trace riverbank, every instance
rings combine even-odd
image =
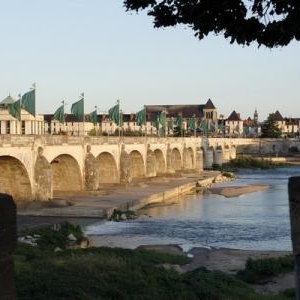
[[[192,260],[187,264],[181,265],[165,266],[174,269],[180,273],[185,273],[204,267],[212,271],[220,271],[228,274],[235,275],[240,270],[245,269],[246,262],[250,258],[255,260],[258,259],[277,258],[292,254],[292,251],[274,251],[248,250],[208,247],[197,247],[189,248],[176,244],[169,244],[163,245],[159,244],[145,245],[138,245],[138,240],[137,243],[122,244],[122,248],[137,249],[142,249],[156,251],[168,254],[186,256]],[[268,293],[276,294],[287,289],[295,288],[294,272],[288,272],[270,278],[263,284],[252,284],[252,286],[256,292],[265,294]],[[90,236],[89,239],[91,247],[117,247],[116,241],[108,237]]]
[[[98,191],[86,192],[79,192],[57,193],[52,201],[44,202],[35,202],[29,203],[18,208],[18,214],[23,216],[70,217],[99,218],[109,218],[115,209],[122,210],[136,210],[152,203],[159,203],[170,204],[178,201],[179,197],[186,193],[193,191],[199,182],[212,182],[222,174],[218,171],[204,171],[200,174],[192,173],[180,173],[168,176],[151,178],[144,178],[133,182],[129,184],[111,184],[103,185]]]

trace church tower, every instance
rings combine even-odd
[[[255,109],[254,116],[253,121],[254,119],[254,123],[257,127],[258,123],[258,113],[256,107]]]

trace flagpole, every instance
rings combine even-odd
[[[22,125],[21,114],[22,104],[21,106],[22,97],[20,93],[19,95],[19,102],[20,100],[19,105],[19,114],[20,128],[20,135],[22,135]],[[25,132],[25,127],[24,130]]]
[[[64,119],[65,113],[65,102],[66,101],[62,100],[63,110],[63,117],[64,121],[63,126],[65,126],[65,117]]]
[[[83,105],[83,136],[85,136],[85,121],[84,106],[84,92],[82,92],[81,97],[82,95]]]
[[[30,89],[34,90],[34,93],[36,93],[36,85],[35,81],[32,85],[32,88]],[[34,121],[34,134],[36,134],[36,116],[34,116],[35,120]],[[35,106],[35,102],[34,100],[34,104]],[[34,110],[35,112],[35,107]]]
[[[146,112],[146,108],[144,104],[144,119],[145,133],[145,138],[147,135],[147,127]]]
[[[119,141],[120,139],[120,101],[118,98],[117,102],[118,106],[118,114],[119,118],[118,119],[118,123],[119,129],[118,127]]]
[[[96,113],[96,127],[95,129],[95,124],[94,122],[94,127],[96,132],[95,133],[96,137],[98,135],[97,128],[97,105],[94,106]]]
[[[197,116],[193,115],[194,127],[194,137],[196,137],[196,117]]]

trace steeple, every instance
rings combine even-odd
[[[258,115],[257,108],[255,108],[254,117],[254,122],[257,126],[258,122]]]

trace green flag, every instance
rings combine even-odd
[[[167,112],[163,111],[162,112],[157,114],[156,123],[156,127],[159,134],[164,135],[165,135],[166,127],[167,123],[166,125],[166,113]]]
[[[195,118],[193,117],[194,118],[189,118],[187,123],[188,127],[190,130],[194,130],[195,128]]]
[[[96,110],[92,112],[89,114],[90,123],[91,121],[94,125],[97,124],[97,111]]]
[[[13,116],[15,118],[20,121],[21,119],[21,113],[20,100],[18,100],[11,104],[8,104],[8,110],[9,114]]]
[[[108,114],[109,118],[118,125],[121,125],[119,124],[120,120],[120,116],[119,103],[118,104],[109,109]]]
[[[174,124],[173,119],[172,117],[169,121],[168,119],[168,128],[169,130],[173,130],[174,128]]]
[[[146,121],[146,113],[145,108],[136,113],[135,118],[135,120],[138,126],[140,126],[145,125]]]
[[[159,114],[159,122],[162,126],[164,129],[166,126],[166,113],[167,112],[163,111]]]
[[[206,120],[202,120],[200,124],[200,130],[205,133],[207,133],[208,129],[207,123]]]
[[[24,109],[29,113],[34,116],[36,115],[35,112],[35,89],[32,90],[26,93],[22,96],[22,100],[21,104],[23,109]]]
[[[65,121],[64,108],[64,104],[62,105],[55,111],[54,115],[54,119],[55,119],[61,123],[64,123]]]
[[[72,104],[71,109],[71,113],[75,116],[77,117],[78,121],[83,121],[84,119],[84,99],[82,96],[82,99]]]
[[[177,116],[175,120],[175,125],[181,129],[182,127],[182,117],[181,116]]]

